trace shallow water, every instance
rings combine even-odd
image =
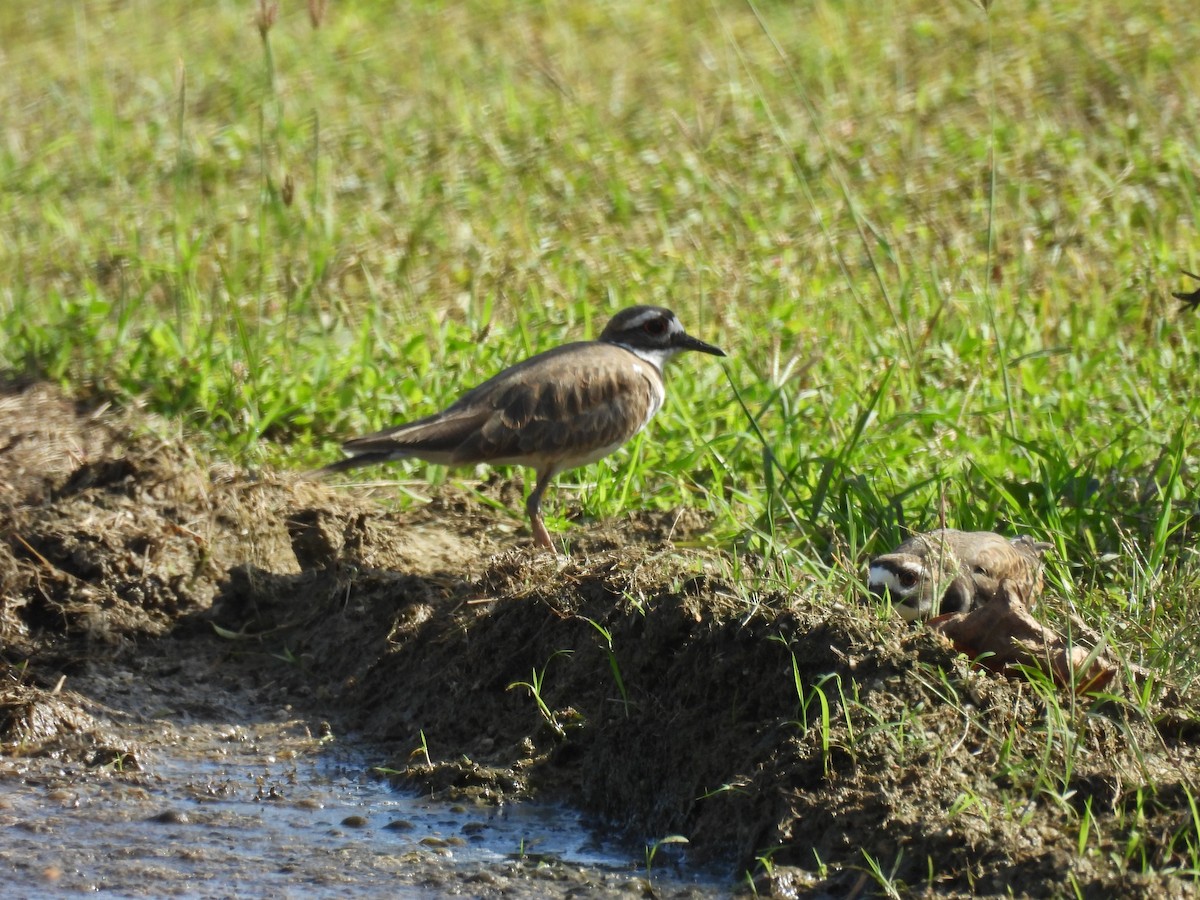
[[[0,770],[0,866],[9,896],[37,897],[96,891],[111,896],[234,897],[337,897],[562,896],[584,890],[591,896],[640,894],[648,884],[643,849],[595,840],[579,814],[563,808],[524,802],[497,807],[453,805],[407,795],[372,777],[364,755],[313,739],[294,723],[216,734],[204,729],[184,730],[165,743],[147,748],[119,772],[103,767],[78,772],[46,760],[5,759]],[[713,874],[670,870],[667,852],[658,855],[651,880],[658,896],[725,896],[730,887]]]

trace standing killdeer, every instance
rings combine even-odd
[[[439,464],[462,466],[480,463],[529,466],[536,471],[537,481],[525,504],[536,544],[554,550],[540,511],[542,495],[556,474],[596,461],[616,450],[643,429],[664,401],[663,368],[668,360],[681,351],[693,350],[724,357],[724,351],[687,334],[673,313],[661,307],[635,306],[616,313],[597,340],[572,343],[540,353],[501,372],[466,393],[444,411],[396,427],[347,441],[342,448],[351,456],[319,470],[322,474],[412,457]]]
[[[869,564],[869,588],[873,595],[890,598],[897,612],[908,621],[956,612],[966,612],[995,596],[1002,581],[1010,581],[1027,606],[1032,607],[1042,587],[1042,558],[1053,545],[1022,535],[1010,539],[991,532],[966,532],[953,529],[941,529],[911,537],[890,553],[876,557]]]

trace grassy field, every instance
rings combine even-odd
[[[756,577],[852,592],[866,557],[912,529],[938,525],[1025,531],[1052,542],[1050,618],[1073,611],[1115,641],[1119,653],[1190,688],[1200,669],[1191,635],[1200,622],[1194,538],[1199,325],[1168,293],[1194,287],[1180,269],[1200,270],[1196,235],[1200,61],[1192,6],[1179,0],[1013,3],[709,2],[331,4],[316,28],[303,4],[287,2],[275,22],[249,2],[97,2],[5,5],[0,11],[0,107],[6,111],[0,154],[0,369],[64,383],[80,396],[144,405],[176,422],[205,450],[246,465],[301,469],[335,458],[338,439],[432,411],[504,365],[569,339],[595,335],[616,308],[647,302],[671,306],[691,332],[726,349],[727,362],[687,356],[674,365],[666,408],[628,451],[564,477],[546,504],[553,529],[574,506],[590,517],[615,517],[631,506],[700,506],[713,514],[712,544],[738,558],[754,552]],[[458,477],[417,463],[394,470],[401,479]]]

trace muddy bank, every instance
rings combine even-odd
[[[616,522],[577,526],[567,561],[531,554],[518,518],[489,513],[463,490],[446,489],[422,509],[398,513],[351,491],[280,476],[257,477],[198,459],[166,426],[127,414],[81,410],[47,387],[0,392],[0,587],[4,680],[0,693],[0,738],[9,761],[48,758],[86,772],[137,759],[145,734],[130,724],[151,705],[208,703],[252,718],[281,708],[316,732],[322,722],[387,748],[398,781],[448,799],[494,803],[526,796],[569,799],[609,827],[648,841],[684,834],[695,859],[721,860],[730,874],[775,872],[758,885],[782,893],[874,891],[870,862],[913,890],[948,895],[1062,892],[1070,876],[1084,893],[1159,896],[1185,887],[1177,877],[1136,872],[1192,866],[1180,835],[1191,826],[1200,728],[1168,692],[1150,721],[1119,701],[1060,709],[1035,686],[971,669],[935,637],[818,589],[790,595],[745,589],[754,561],[736,566],[721,552],[683,551],[672,543],[704,532],[697,513],[629,514]],[[105,691],[106,678],[134,678],[147,659],[218,659],[204,674],[180,661],[151,695]],[[517,483],[496,477],[478,488],[519,509]]]

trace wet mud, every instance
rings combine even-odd
[[[718,866],[720,893],[742,889],[780,896],[873,895],[884,887],[931,895],[1181,895],[1190,888],[1186,829],[1192,828],[1200,726],[1177,692],[1161,689],[1148,717],[1123,700],[1051,704],[1039,686],[972,668],[940,638],[820,588],[783,594],[748,560],[700,548],[705,520],[697,511],[630,512],[617,521],[573,526],[569,559],[533,553],[519,518],[488,510],[474,492],[520,509],[520,482],[493,477],[470,490],[448,486],[420,509],[398,512],[360,492],[280,474],[250,473],[200,459],[168,425],[129,413],[82,409],[44,385],[0,389],[0,827],[22,836],[53,827],[52,803],[77,803],[143,824],[147,847],[209,814],[194,776],[175,777],[170,760],[253,746],[273,760],[260,782],[236,785],[238,803],[311,780],[277,764],[368,748],[396,792],[470,810],[501,809],[523,800],[566,804],[586,815],[596,834],[642,846],[678,835],[689,843],[658,845],[651,866]],[[533,858],[461,868],[427,867],[379,830],[370,844],[376,868],[337,848],[296,855],[300,883],[344,887],[356,864],[414,889],[478,896],[612,891],[695,897],[715,888],[591,871]],[[0,846],[0,864],[34,883],[134,887],[113,870],[56,862],[35,840]],[[219,854],[172,865],[139,853],[141,878],[182,885],[206,878],[215,896],[230,862]]]

